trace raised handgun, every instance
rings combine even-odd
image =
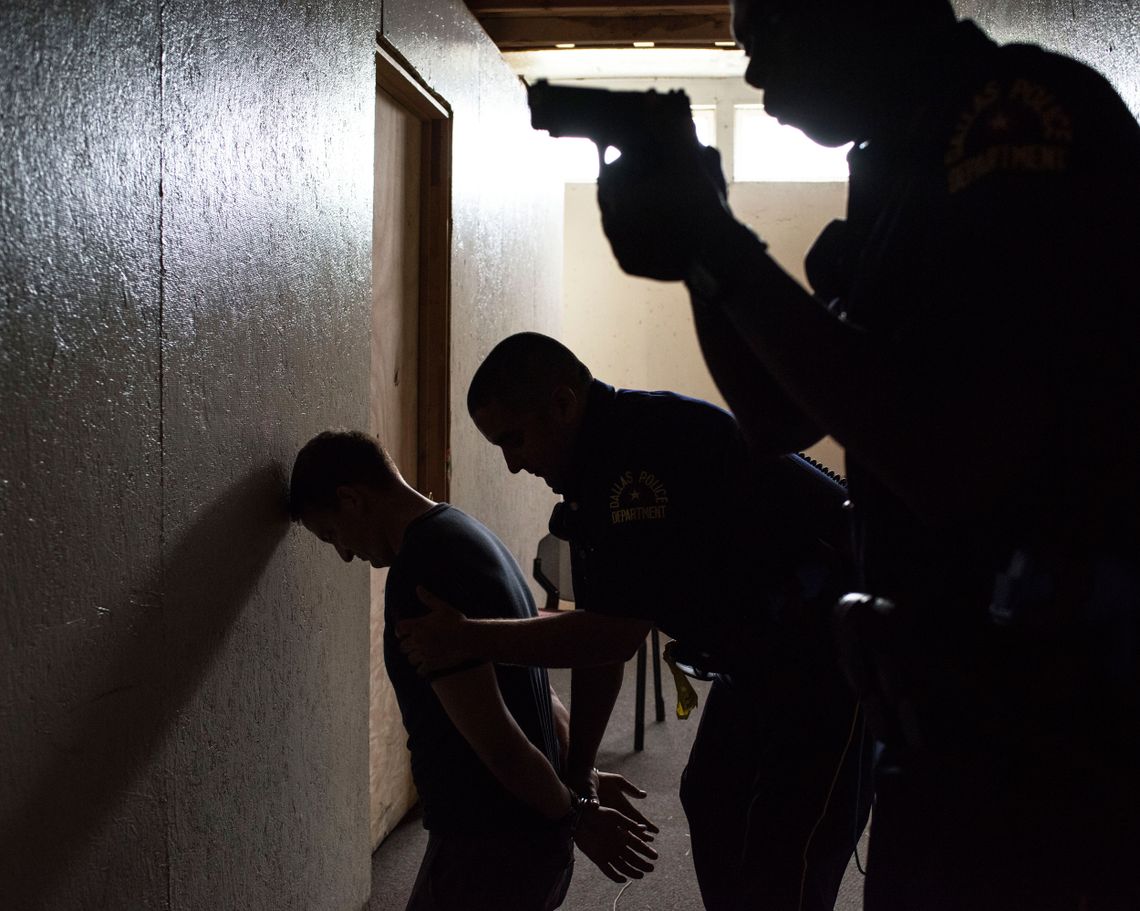
[[[682,90],[632,92],[549,84],[546,80],[539,80],[527,88],[532,126],[536,129],[547,130],[552,137],[578,137],[590,139],[597,145],[600,157],[610,145],[624,152],[635,152],[639,155],[652,155],[654,149],[665,149],[679,142],[696,142],[696,136],[688,95]]]

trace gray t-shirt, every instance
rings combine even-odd
[[[413,776],[423,804],[425,828],[444,831],[500,831],[521,826],[544,827],[551,824],[504,789],[450,721],[427,680],[419,676],[400,649],[394,628],[400,620],[426,612],[414,591],[419,584],[474,618],[524,618],[537,616],[533,597],[520,569],[507,548],[489,529],[457,508],[441,502],[407,527],[401,549],[389,572],[386,589],[384,649],[386,668],[392,681],[408,735]],[[560,767],[558,744],[553,720],[547,673],[543,668],[497,665],[494,671],[507,708],[530,741],[544,753],[556,770]],[[453,673],[472,665],[467,664],[444,673]]]

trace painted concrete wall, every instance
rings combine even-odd
[[[297,445],[327,425],[364,426],[367,420],[374,44],[381,8],[366,0],[235,5],[188,0],[120,4],[61,1],[0,10],[0,85],[0,448],[0,905],[24,909],[357,909],[369,889],[367,798],[368,574],[363,564],[350,570],[283,517],[283,483]],[[558,203],[519,179],[521,160],[494,158],[499,138],[525,123],[521,91],[459,0],[386,4],[397,40],[456,108],[455,355],[457,401],[478,356],[506,330],[558,326]],[[457,409],[454,500],[497,524],[520,553],[533,545],[542,492],[522,490],[473,439]]]
[[[561,332],[561,299],[562,187],[546,169],[551,158],[542,151],[552,140],[530,128],[524,89],[463,4],[441,0],[384,0],[383,33],[435,91],[442,95],[454,110],[454,176],[452,260],[452,351],[451,501],[490,526],[510,548],[527,574],[555,499],[539,480],[528,475],[510,476],[499,453],[481,438],[466,414],[466,393],[470,378],[487,352],[502,338],[517,331],[537,331],[556,336]]]
[[[680,283],[662,283],[626,275],[619,267],[602,232],[594,184],[567,184],[565,194],[565,318],[564,337],[598,376],[610,382],[633,387],[671,389],[723,403],[702,361],[695,337],[687,292]],[[735,183],[730,186],[730,205],[738,218],[762,232],[774,258],[803,283],[803,255],[827,222],[844,214],[847,185],[826,183]]]

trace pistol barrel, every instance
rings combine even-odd
[[[621,91],[550,84],[544,79],[528,87],[528,101],[531,111],[531,123],[534,128],[548,131],[552,137],[578,137],[591,139],[602,148],[611,144],[623,150],[631,143],[648,143],[671,120],[691,124],[691,114],[688,97],[682,90],[660,94],[653,90],[645,92]]]

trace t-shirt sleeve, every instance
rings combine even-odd
[[[469,609],[465,601],[463,580],[468,576],[464,571],[461,553],[451,546],[451,560],[441,559],[448,551],[449,544],[444,541],[434,544],[435,550],[415,555],[419,558],[409,563],[397,577],[395,571],[389,573],[386,593],[388,621],[392,623],[425,616],[429,608],[420,601],[416,593],[417,586],[421,586],[441,598],[456,610],[468,615]],[[470,669],[486,662],[481,658],[475,658],[423,675],[425,680],[434,681]]]

